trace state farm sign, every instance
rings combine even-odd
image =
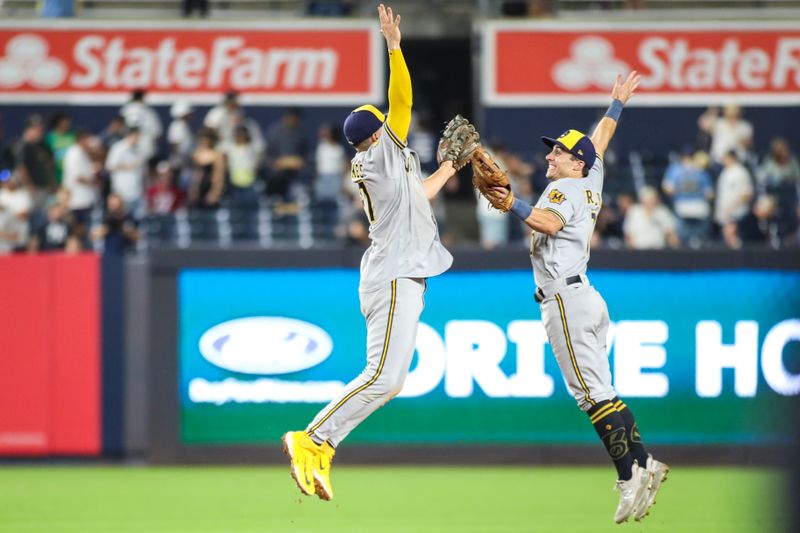
[[[373,24],[296,24],[229,26],[223,25],[201,27],[185,25],[149,27],[68,26],[49,29],[38,26],[18,27],[0,26],[0,101],[116,102],[134,89],[147,88],[155,102],[173,100],[178,95],[198,101],[218,101],[221,91],[240,90],[249,101],[274,104],[299,103],[318,105],[342,105],[382,100],[384,58],[380,48],[379,35]]]
[[[800,102],[800,25],[771,25],[763,22],[756,26],[672,24],[585,25],[542,23],[497,23],[485,23],[483,30],[484,47],[482,99],[485,104],[502,106],[564,104],[569,105],[595,105],[607,103],[616,75],[635,69],[642,74],[640,89],[632,103],[639,105],[706,105],[733,101],[749,105],[780,105]]]

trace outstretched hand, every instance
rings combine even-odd
[[[382,3],[378,7],[379,18],[380,22],[380,30],[386,40],[388,49],[393,50],[400,48],[401,35],[399,27],[401,19],[399,14],[395,18],[391,7],[385,7]]]
[[[612,99],[619,99],[624,105],[635,92],[639,85],[641,76],[635,71],[630,72],[623,83],[621,75],[617,75],[615,83],[612,92]]]
[[[510,190],[504,187],[491,187],[491,195],[495,196],[500,202],[504,202],[506,198],[510,193]]]

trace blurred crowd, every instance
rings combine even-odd
[[[607,198],[597,223],[593,245],[645,249],[689,247],[694,248],[721,246],[737,250],[745,245],[768,246],[775,249],[798,246],[798,227],[800,187],[800,166],[787,140],[779,137],[770,140],[768,152],[759,155],[753,148],[754,126],[743,117],[742,109],[734,104],[723,108],[711,107],[698,118],[696,142],[674,152],[656,175],[658,181],[654,183],[645,179],[633,179],[634,187]]]
[[[261,126],[245,114],[235,93],[225,93],[221,103],[196,119],[191,103],[177,100],[170,108],[171,121],[165,128],[154,109],[146,103],[145,91],[136,91],[102,131],[94,132],[74,128],[69,114],[57,113],[46,122],[40,115],[29,116],[20,138],[0,149],[0,251],[16,251],[101,249],[109,253],[141,249],[145,243],[186,245],[197,242],[271,241],[276,233],[273,222],[279,218],[293,218],[295,238],[304,212],[314,214],[305,226],[315,225],[320,238],[341,238],[338,221],[358,194],[348,189],[348,158],[337,128],[324,124],[319,126],[319,138],[314,142],[302,135],[302,112],[288,108],[282,118],[263,132]]]
[[[101,132],[75,128],[68,113],[29,117],[20,137],[0,146],[0,252],[95,249],[118,254],[160,246],[257,244],[264,247],[283,242],[307,247],[320,242],[368,243],[368,226],[357,189],[348,176],[352,150],[340,138],[338,125],[316,124],[317,138],[306,138],[302,110],[289,108],[276,122],[263,126],[247,115],[234,92],[225,93],[218,104],[198,117],[189,101],[175,101],[170,108],[170,123],[165,126],[142,92],[137,90]],[[753,152],[753,126],[743,118],[740,108],[731,106],[709,109],[698,118],[698,142],[675,152],[658,171],[658,181],[632,178],[632,187],[607,187],[592,246],[637,249],[766,246],[780,248],[798,245],[798,198],[800,191],[800,167],[786,140],[774,138],[766,155]],[[529,232],[514,218],[490,209],[484,199],[469,194],[469,175],[451,181],[433,207],[445,242],[477,241],[482,247],[527,246]],[[517,195],[533,203],[545,185],[543,163],[526,160],[497,141],[488,147],[508,172]],[[424,173],[435,171],[438,133],[428,113],[415,116],[408,144],[418,152]],[[605,156],[609,174],[623,162],[611,150]]]

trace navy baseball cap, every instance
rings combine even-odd
[[[563,133],[556,139],[542,136],[541,139],[551,149],[554,145],[558,145],[563,149],[585,163],[586,167],[590,169],[594,165],[596,158],[596,151],[591,139],[581,132],[577,130],[570,129]]]
[[[385,119],[385,115],[372,105],[364,105],[353,110],[344,121],[343,130],[345,137],[351,145],[356,146],[368,138],[381,127]]]

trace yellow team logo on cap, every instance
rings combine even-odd
[[[548,200],[552,203],[559,204],[559,205],[563,203],[565,199],[565,195],[557,189],[552,189],[548,195]]]
[[[559,137],[558,137],[557,141],[564,145],[568,150],[572,150],[578,141],[586,136],[581,132],[577,130],[570,129],[565,132]]]
[[[368,104],[359,107],[353,110],[353,113],[363,111],[367,111],[371,113],[382,123],[385,121],[385,115],[379,110],[375,106]]]

